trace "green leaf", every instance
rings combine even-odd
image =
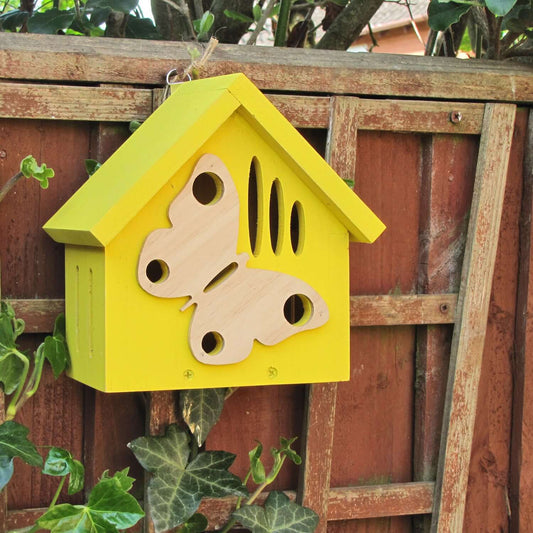
[[[24,364],[20,357],[12,351],[4,350],[0,345],[0,382],[2,385],[4,392],[9,395],[15,391],[23,377]]]
[[[208,434],[212,428],[218,421],[224,405],[226,390],[225,388],[216,388],[214,389],[201,389],[181,391],[179,399],[181,412],[184,420],[195,438],[199,447],[203,444]]]
[[[28,20],[28,30],[33,33],[44,34],[56,34],[60,31],[63,31],[70,27],[75,17],[75,10],[60,10],[56,8],[53,8],[46,11],[34,13]]]
[[[178,533],[204,533],[208,526],[208,520],[202,513],[196,513],[191,517],[179,528]]]
[[[21,27],[25,24],[31,14],[28,11],[12,10],[14,11],[9,11],[0,15],[0,29],[15,32]]]
[[[503,16],[510,12],[515,5],[518,0],[485,0],[486,6],[491,12],[497,16]]]
[[[7,485],[11,478],[13,474],[14,468],[13,462],[13,458],[4,455],[0,455],[0,492]]]
[[[263,448],[262,444],[258,443],[256,447],[249,452],[250,465],[250,469],[253,481],[258,485],[264,483],[266,479],[266,474],[264,466],[260,458]]]
[[[245,527],[251,529],[252,533],[312,533],[316,528],[319,518],[317,514],[310,509],[291,502],[287,496],[281,492],[272,491],[265,502],[264,508],[255,505],[249,506],[243,506],[231,515]]]
[[[127,467],[121,471],[115,472],[114,476],[110,477],[107,470],[102,474],[102,479],[112,479],[121,489],[125,491],[129,491],[132,487],[135,479],[128,475],[129,471],[129,467]]]
[[[244,22],[252,23],[255,21],[251,17],[235,11],[227,9],[226,8],[223,12],[226,17],[235,20],[239,22]],[[255,13],[254,11],[254,15],[255,17]]]
[[[5,301],[0,302],[0,381],[6,394],[11,394],[16,390],[24,376],[24,369],[25,367],[23,359],[25,358],[29,365],[29,358],[24,354],[17,350],[16,339],[24,330],[25,325],[23,320],[17,319],[11,305]]]
[[[52,367],[55,379],[70,365],[70,358],[66,342],[65,321],[64,314],[60,314],[56,319],[53,336],[47,336],[44,341],[43,354]]]
[[[39,181],[41,188],[46,189],[48,188],[49,184],[48,180],[56,175],[55,174],[52,168],[47,168],[46,164],[38,165],[35,159],[31,155],[24,158],[21,162],[20,170],[26,178],[32,177],[38,181]],[[56,8],[42,13],[37,13],[31,18],[28,24],[28,29],[32,20],[39,15],[45,15],[53,11],[57,11]],[[29,29],[35,33],[55,33],[53,32],[41,32]]]
[[[125,36],[128,38],[151,39],[153,40],[162,39],[161,35],[151,19],[147,18],[141,18],[130,15],[127,21]]]
[[[48,475],[55,476],[65,476],[70,474],[68,490],[68,494],[74,494],[78,492],[83,488],[84,482],[84,468],[82,463],[74,459],[68,451],[61,448],[53,447],[48,454],[42,472]]]
[[[527,33],[529,28],[533,28],[533,0],[518,0],[518,1],[510,12],[505,16],[502,24],[502,28],[517,33]]]
[[[113,477],[103,477],[92,490],[87,505],[72,505],[68,504],[56,505],[39,518],[37,523],[41,528],[50,530],[54,533],[80,532],[109,533],[134,526],[145,514],[134,497],[122,488],[122,481],[118,480]],[[118,477],[123,478],[122,471]]]
[[[252,10],[253,12],[253,16],[254,22],[258,22],[260,19],[262,15],[262,10],[260,5],[259,3],[254,5]]]
[[[16,346],[15,342],[19,335],[24,331],[25,325],[24,320],[15,318],[15,313],[11,305],[6,301],[0,301],[0,344],[8,348],[15,348]]]
[[[32,466],[42,466],[42,458],[33,443],[26,438],[29,432],[28,428],[14,421],[7,421],[0,425],[0,456],[4,456],[8,458],[18,457]]]
[[[431,0],[431,1],[428,7],[428,20],[430,28],[436,31],[443,31],[453,24],[459,21],[462,16],[470,10],[472,6],[467,4],[462,4],[451,2],[442,3],[437,0]]]
[[[189,463],[190,453],[187,433],[175,425],[170,425],[163,437],[140,437],[128,444],[137,459],[146,470],[153,473],[148,485],[147,499],[156,531],[166,531],[186,522],[196,511],[203,497],[221,497],[229,495],[247,495],[247,491],[238,477],[227,471],[236,457],[232,454],[221,451],[204,452],[199,454]]]
[[[91,176],[101,167],[101,163],[96,160],[92,159],[86,159],[85,162],[85,168],[89,176]]]

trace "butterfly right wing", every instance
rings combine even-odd
[[[316,328],[327,322],[329,315],[327,305],[320,295],[308,284],[299,278],[279,272],[238,266],[222,283],[201,296],[191,321],[189,333],[189,344],[194,357],[201,362],[213,365],[222,365],[236,363],[245,359],[251,352],[254,339],[266,345],[274,345],[297,333]],[[300,318],[290,316],[290,306],[292,302],[301,305]]]

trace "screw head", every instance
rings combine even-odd
[[[184,370],[184,374],[183,374],[186,379],[190,380],[194,378],[194,372],[192,370],[188,369],[185,372]]]
[[[459,111],[455,110],[451,112],[449,116],[450,121],[454,124],[457,124],[461,122],[463,117],[462,118],[462,113]]]
[[[270,379],[273,379],[277,377],[278,376],[278,372],[277,368],[273,367],[269,367],[268,371],[268,375]]]

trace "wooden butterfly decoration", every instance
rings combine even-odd
[[[191,297],[181,310],[196,305],[189,327],[189,345],[194,358],[203,363],[217,365],[237,363],[249,356],[255,339],[265,345],[274,345],[297,333],[322,326],[329,318],[327,305],[320,295],[308,284],[299,278],[281,272],[247,267],[248,253],[236,253],[239,228],[239,198],[232,176],[220,158],[212,154],[205,154],[198,161],[187,183],[170,205],[168,215],[172,226],[167,229],[158,229],[151,232],[144,242],[138,262],[138,281],[141,287],[151,295],[166,298]],[[285,317],[284,308],[295,296],[302,306],[302,316],[294,324]],[[202,183],[210,183],[207,193],[199,191]]]

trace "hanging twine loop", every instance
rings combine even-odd
[[[181,75],[177,73],[176,69],[171,70],[167,75],[166,79],[167,85],[172,85],[200,78],[206,67],[206,65],[217,46],[219,42],[215,37],[211,37],[199,60],[197,56],[199,53],[195,47],[188,50],[191,57],[191,62]]]

